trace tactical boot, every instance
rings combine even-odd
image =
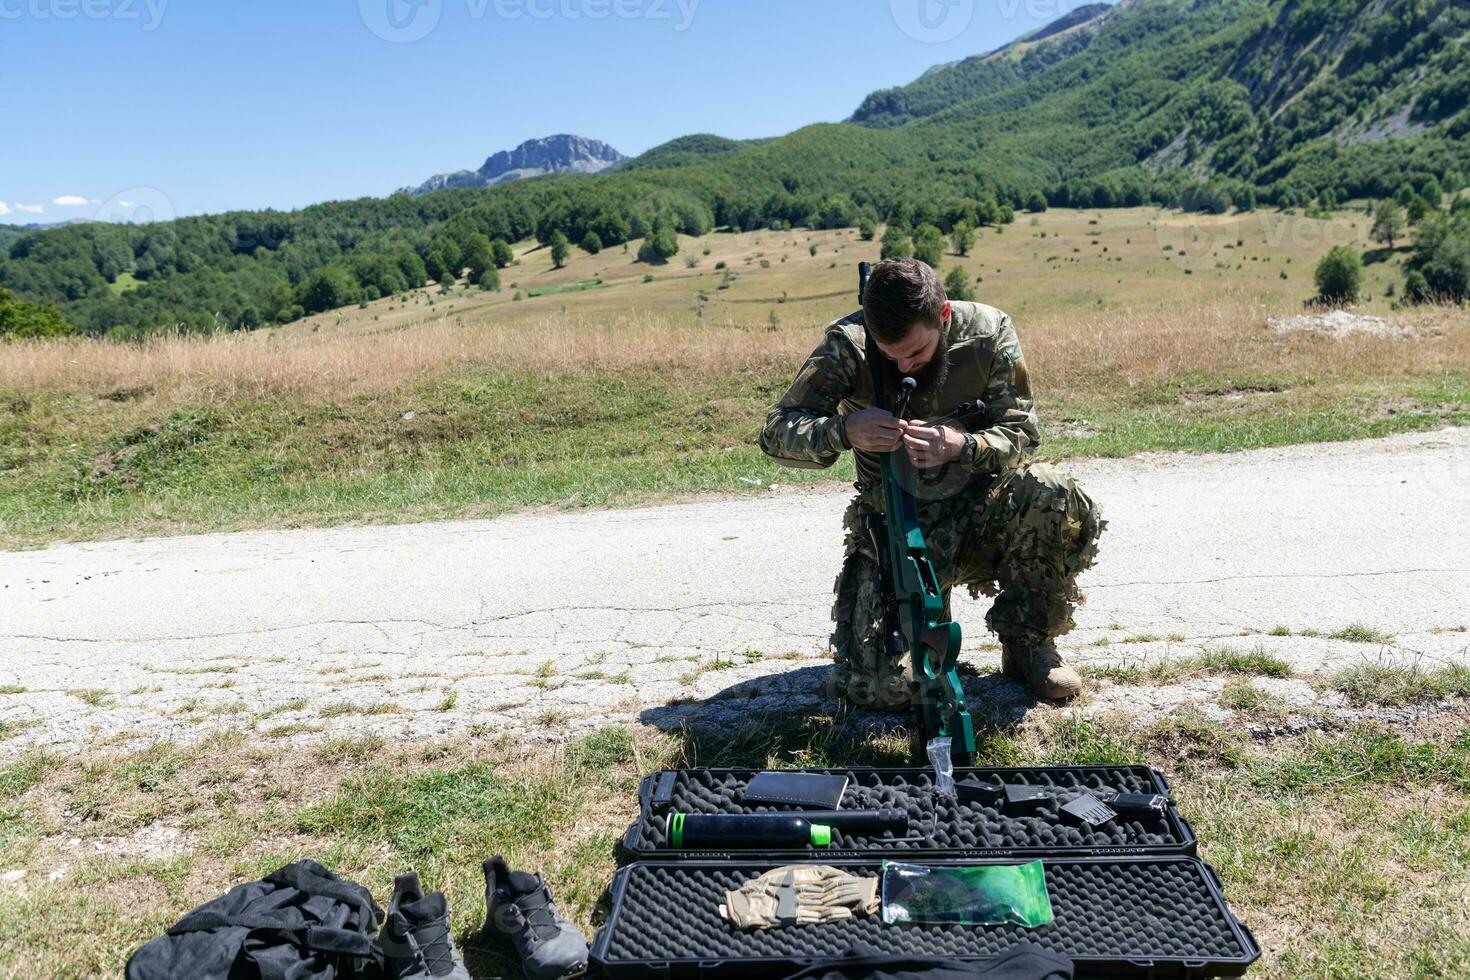
[[[1048,639],[1037,640],[1025,637],[1002,637],[1002,671],[1005,676],[1025,685],[1038,697],[1055,700],[1069,699],[1081,693],[1083,688],[1082,679],[1075,670],[1065,665],[1052,640]]]
[[[393,980],[430,980],[435,977],[453,980],[470,980],[468,972],[453,942],[447,902],[442,892],[423,893],[417,873],[409,872],[396,878],[391,902],[379,941],[387,960],[388,976]]]
[[[861,671],[840,665],[836,668],[834,686],[840,685],[837,693],[852,705],[874,709],[898,711],[913,707],[913,686],[903,665],[886,660]]]
[[[486,881],[487,929],[510,940],[521,960],[524,973],[529,980],[557,980],[565,975],[584,971],[587,965],[588,947],[585,937],[556,911],[549,888],[539,876],[510,870],[504,859],[498,855],[482,863]]]

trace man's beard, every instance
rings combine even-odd
[[[950,369],[950,361],[948,348],[942,337],[933,356],[921,369],[904,374],[898,371],[897,366],[887,356],[883,357],[883,373],[890,404],[896,403],[904,377],[912,377],[918,385],[910,404],[922,403],[934,397],[943,387]]]

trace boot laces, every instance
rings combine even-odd
[[[515,900],[512,904],[520,911],[522,919],[539,938],[544,938],[549,933],[555,933],[559,928],[549,891],[544,885],[537,890]]]
[[[442,917],[425,922],[414,930],[413,935],[425,964],[431,973],[437,976],[446,975],[455,968],[448,918]]]

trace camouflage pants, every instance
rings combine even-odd
[[[952,586],[963,583],[977,598],[981,593],[997,597],[986,617],[988,627],[1002,638],[1050,638],[1071,630],[1073,608],[1083,599],[1075,584],[1078,574],[1093,564],[1098,540],[1106,524],[1093,500],[1071,479],[1047,464],[1026,464],[987,484],[974,484],[947,498],[920,502],[919,517],[932,560],[944,590],[946,611]],[[832,693],[860,704],[905,705],[909,698],[908,664],[890,659],[879,636],[881,607],[876,591],[876,560],[863,521],[875,505],[862,495],[850,504],[844,519],[847,536],[844,562],[835,587],[833,649],[836,666]]]

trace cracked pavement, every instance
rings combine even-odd
[[[624,510],[518,514],[487,521],[256,532],[66,545],[0,556],[0,692],[0,752],[187,739],[223,729],[304,741],[345,734],[433,738],[504,731],[551,739],[613,721],[724,724],[740,716],[821,707],[832,583],[841,551],[840,518],[848,493],[830,486]],[[1071,661],[1093,665],[1138,665],[1223,647],[1266,652],[1290,662],[1297,677],[1258,682],[1282,703],[1304,710],[1347,710],[1338,696],[1308,681],[1365,659],[1429,667],[1470,659],[1470,429],[1387,438],[1216,455],[1157,454],[1071,464],[1111,521],[1097,566],[1083,579],[1089,598],[1061,647]],[[1218,714],[1222,677],[1202,677],[1167,685],[1095,684],[1079,711],[1130,710],[1149,718],[1193,704]],[[982,622],[986,602],[957,597],[974,699],[1024,711],[1030,703],[1018,688],[994,676],[999,654]],[[1356,623],[1389,638],[1357,643],[1327,635]]]

